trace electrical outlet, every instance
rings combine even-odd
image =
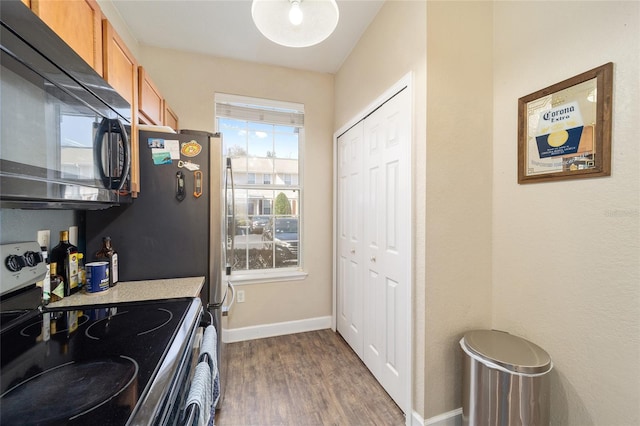
[[[42,247],[46,247],[48,251],[50,244],[50,230],[39,230],[37,233],[37,241],[41,248]]]
[[[243,290],[238,290],[237,293],[237,301],[238,303],[242,303],[245,302],[245,291]]]
[[[72,226],[68,228],[69,234],[69,243],[76,246],[77,248],[78,242],[78,227],[76,226]]]

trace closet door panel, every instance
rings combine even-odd
[[[375,291],[381,299],[378,303],[364,303],[365,318],[374,317],[383,324],[365,323],[365,353],[366,365],[373,371],[377,372],[376,376],[389,395],[402,407],[405,399],[403,394],[410,367],[406,365],[408,341],[407,323],[405,315],[409,310],[410,273],[406,265],[410,255],[410,243],[411,215],[409,161],[405,153],[411,147],[406,118],[407,112],[403,110],[403,104],[406,100],[401,92],[372,113],[364,122],[364,140],[366,156],[363,160],[367,171],[377,170],[376,179],[368,179],[364,189],[367,195],[373,190],[379,195],[367,198],[371,203],[365,206],[365,212],[376,211],[377,221],[366,220],[364,233],[367,243],[366,262],[370,277],[374,272],[377,278],[374,290],[369,282],[364,283],[364,291]],[[367,333],[370,326],[375,327],[375,332]],[[367,349],[376,347],[376,352]]]
[[[410,405],[409,381],[411,370],[409,351],[411,299],[411,223],[412,217],[411,188],[411,131],[410,124],[411,102],[409,90],[402,90],[338,138],[337,206],[337,330],[361,358],[388,393],[403,410]]]
[[[361,218],[363,214],[362,168],[362,126],[360,123],[341,136],[338,140],[339,159],[338,164],[339,171],[338,198],[340,205],[338,209],[338,240],[337,245],[339,270],[337,282],[337,330],[360,357],[363,357],[363,283],[364,277],[362,273],[362,234],[363,226]]]

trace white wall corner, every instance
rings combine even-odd
[[[412,426],[425,426],[424,420],[416,411],[412,411],[411,420],[411,422],[409,424]]]

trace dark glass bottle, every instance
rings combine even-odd
[[[96,260],[101,261],[105,261],[109,262],[109,287],[112,287],[116,285],[118,281],[118,255],[116,250],[112,247],[111,238],[109,237],[103,237],[103,245],[101,249],[96,253]]]
[[[76,246],[72,245],[69,241],[69,236],[68,231],[60,231],[60,243],[51,250],[51,262],[57,263],[57,270],[59,275],[63,278],[65,285],[65,297],[75,293],[79,290],[78,279],[78,250]]]
[[[50,283],[49,302],[55,302],[61,300],[65,295],[65,286],[63,278],[57,273],[57,262],[53,262],[49,264],[50,270],[50,278],[49,276]]]

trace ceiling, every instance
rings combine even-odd
[[[174,49],[312,71],[335,73],[340,67],[383,4],[385,0],[337,0],[340,16],[336,31],[327,39],[318,45],[305,48],[289,48],[278,45],[265,38],[254,25],[251,16],[251,0],[110,0],[140,44]]]

